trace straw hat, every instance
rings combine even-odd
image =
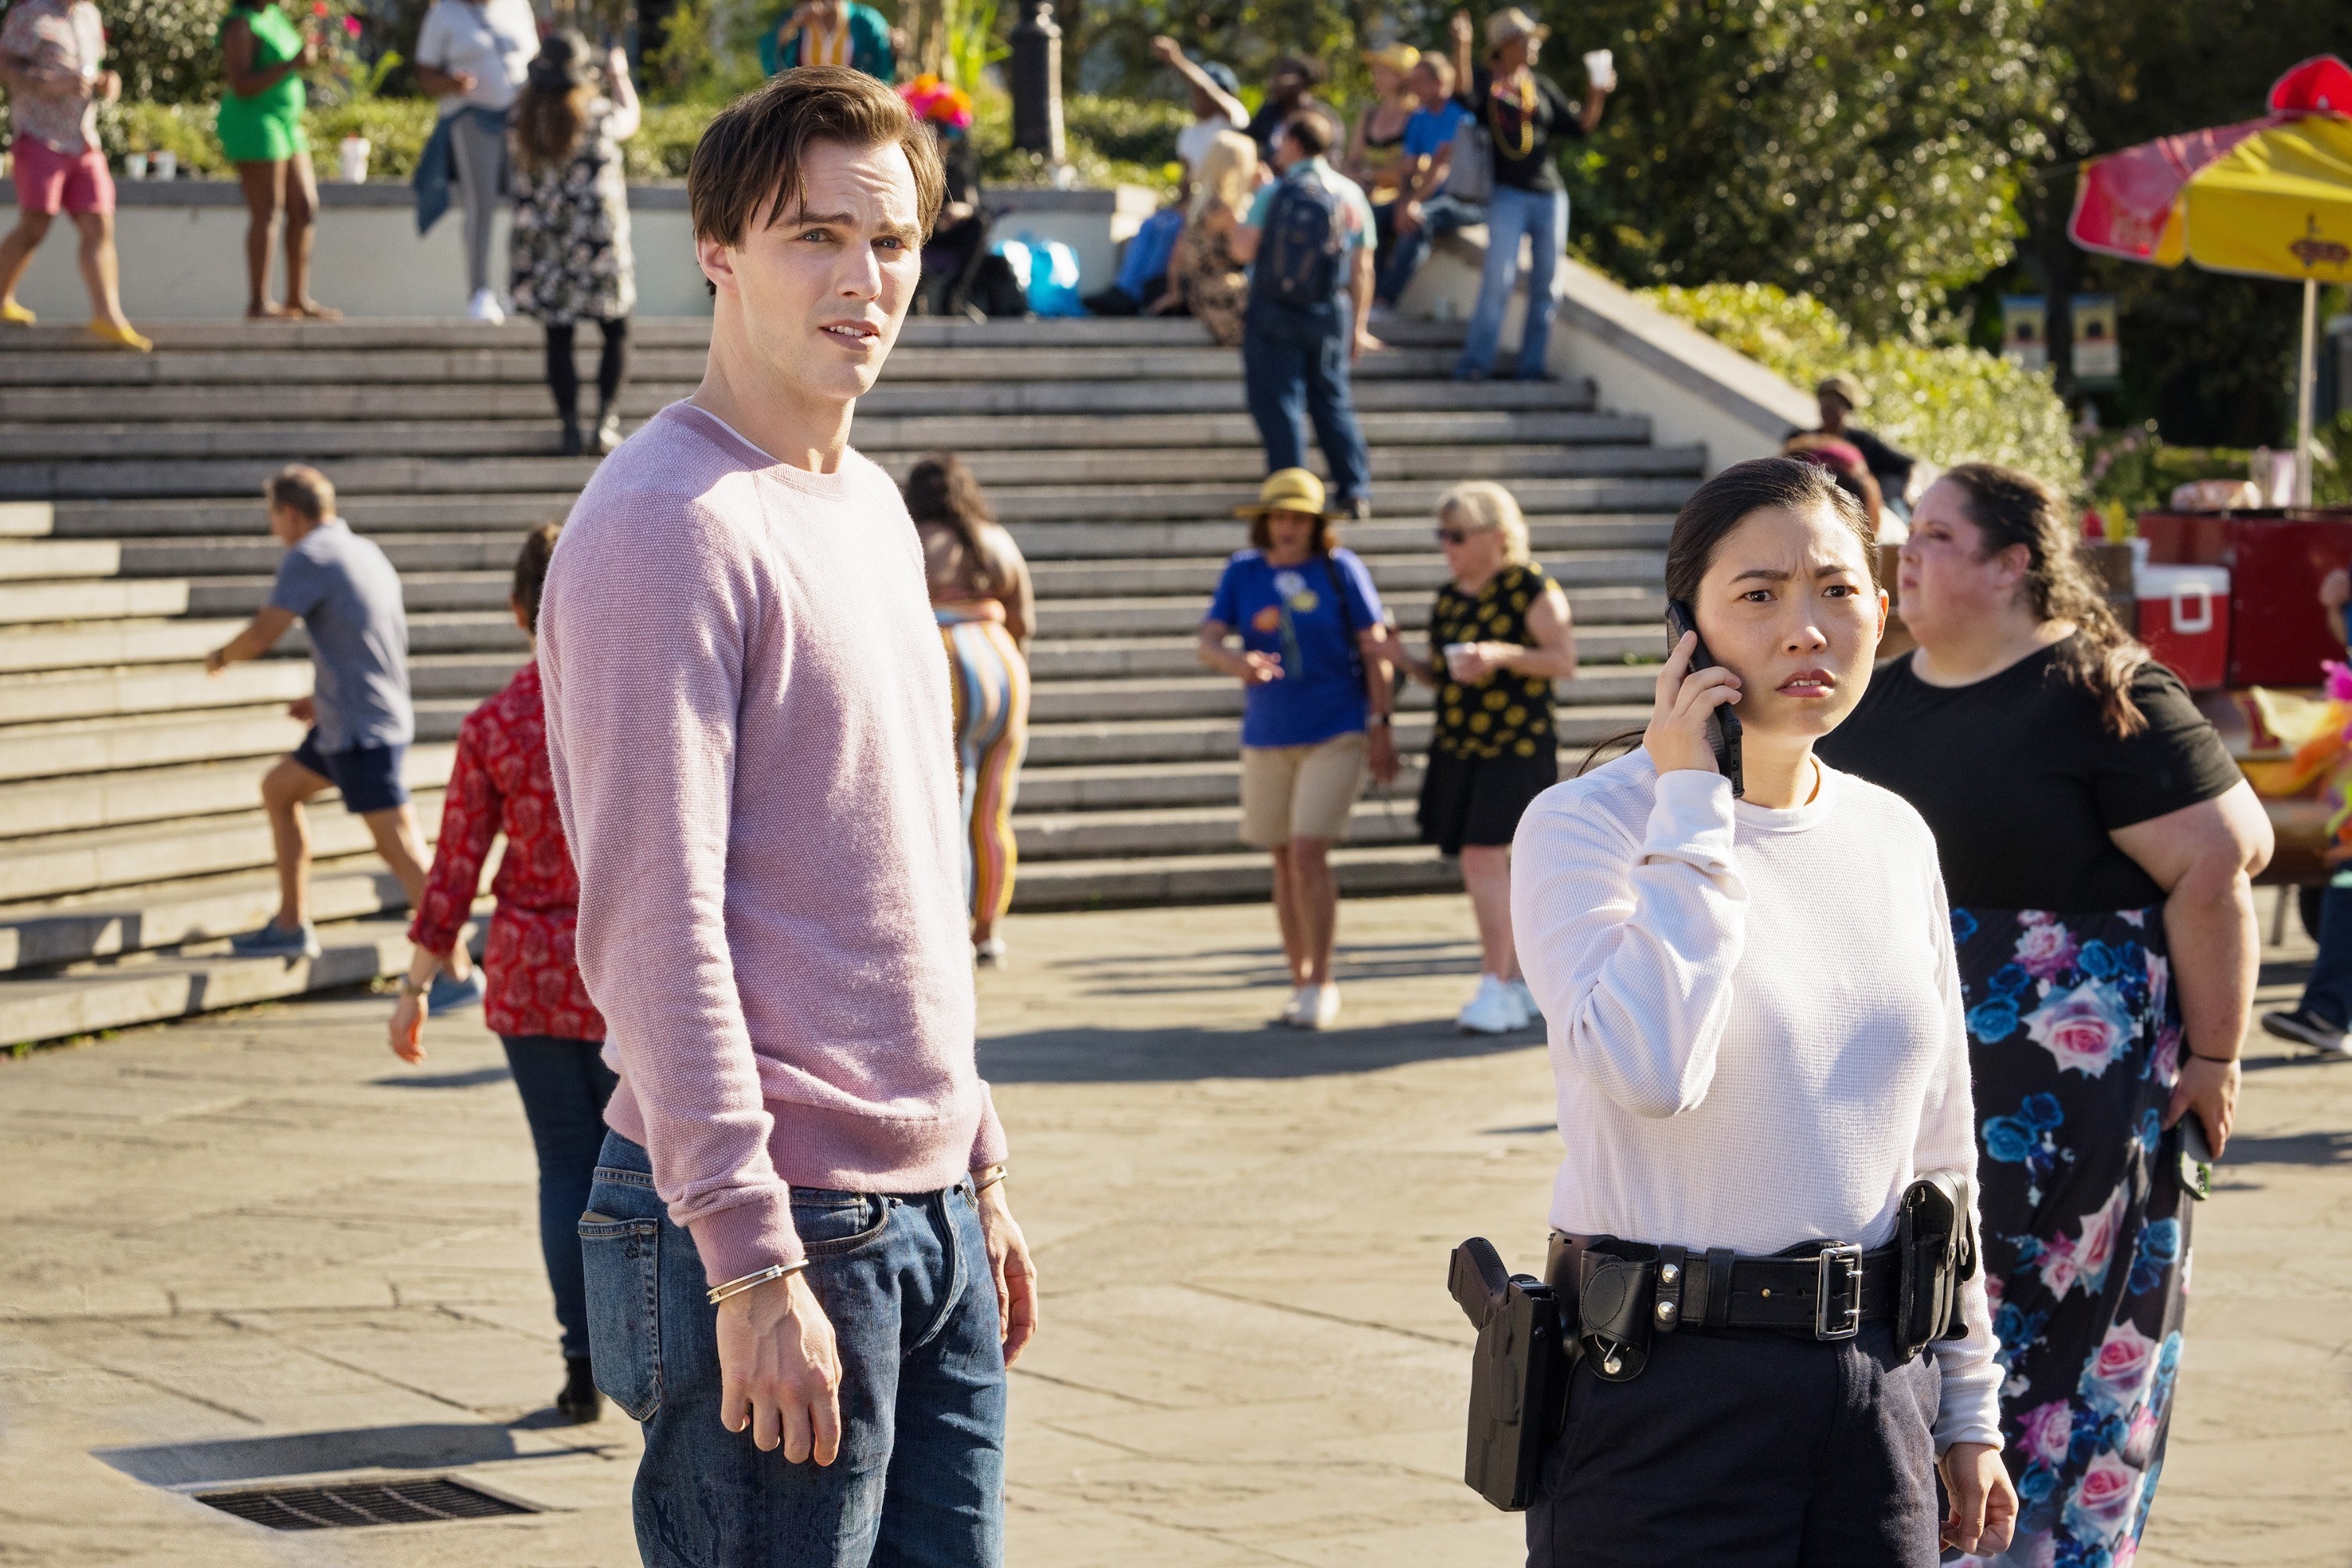
[[[1823,378],[1817,384],[1816,394],[1833,393],[1843,400],[1851,409],[1859,410],[1868,403],[1867,394],[1856,378],[1845,373],[1836,373]]]
[[[1410,72],[1421,58],[1421,50],[1411,45],[1392,43],[1378,48],[1363,50],[1361,58],[1368,67],[1388,67],[1401,75]]]
[[[1512,6],[1489,15],[1486,21],[1486,46],[1490,54],[1517,37],[1529,37],[1539,41],[1549,37],[1551,28],[1535,20],[1523,7]]]
[[[1257,502],[1234,509],[1236,517],[1253,519],[1276,511],[1287,511],[1334,519],[1342,515],[1327,510],[1326,492],[1322,481],[1308,469],[1295,468],[1276,471],[1263,482]]]

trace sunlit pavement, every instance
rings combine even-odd
[[[1538,1256],[1555,1139],[1547,1066],[1536,1035],[1469,1040],[1450,1029],[1476,964],[1459,899],[1351,903],[1342,916],[1344,1026],[1319,1037],[1262,1028],[1284,994],[1266,911],[1220,908],[1026,918],[1011,922],[1012,968],[982,975],[985,1067],[1013,1142],[1013,1193],[1045,1272],[1045,1334],[1014,1373],[1009,1558],[1017,1566],[1514,1563],[1518,1521],[1493,1512],[1458,1481],[1467,1331],[1443,1288],[1446,1249],[1472,1231],[1492,1235],[1523,1268]],[[0,1178],[10,1195],[0,1271],[0,1563],[628,1563],[633,1426],[616,1416],[587,1428],[547,1425],[561,1371],[536,1246],[530,1145],[497,1044],[474,1019],[436,1026],[424,1068],[404,1068],[382,1047],[386,1000],[343,998],[147,1031],[0,1064]],[[2294,1057],[2256,1036],[2239,1142],[2199,1225],[2189,1347],[2170,1454],[2141,1565],[2352,1563],[2352,1065]],[[332,1475],[457,1475],[542,1511],[488,1521],[278,1535],[179,1494]],[[2308,942],[2275,952],[2266,995],[2288,994]]]

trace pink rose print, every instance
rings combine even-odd
[[[2021,1421],[2021,1444],[2028,1457],[2056,1470],[2063,1466],[2068,1452],[2072,1426],[2072,1407],[2068,1401],[2062,1399],[2046,1403],[2027,1413]]]
[[[2158,1084],[2168,1089],[2173,1087],[2179,1079],[2183,1042],[2182,1030],[2177,1026],[2167,1024],[2159,1029],[2155,1053],[2154,1068]]]
[[[2120,1186],[2099,1211],[2084,1216],[2080,1237],[2075,1248],[2075,1262],[2085,1289],[2095,1291],[2102,1288],[2116,1252],[2125,1212],[2126,1194]],[[2118,1326],[2122,1331],[2132,1331],[2126,1324]]]
[[[2053,1056],[2061,1070],[2075,1070],[2095,1078],[2102,1076],[2107,1065],[2126,1052],[2133,1030],[2132,1016],[2117,993],[2103,982],[2090,981],[2070,992],[2055,994],[2024,1020],[2032,1039]],[[2020,942],[2021,954],[2027,943]]]
[[[2148,1011],[2151,1016],[2160,1017],[2164,1015],[2168,984],[2169,965],[2167,957],[2147,951],[2144,954],[2149,994]]]
[[[2117,1534],[2127,1530],[2135,1510],[2142,1476],[2112,1453],[2101,1453],[2093,1459],[2068,1500],[2063,1516],[2065,1528],[2083,1540],[2111,1543]]]
[[[2150,1459],[2159,1422],[2158,1414],[2151,1402],[2142,1404],[2134,1415],[2119,1451],[2126,1463],[2144,1470]]]
[[[2043,1285],[2053,1296],[2062,1298],[2074,1288],[2079,1271],[2075,1259],[2076,1244],[2074,1239],[2061,1237],[2052,1238],[2045,1242],[2036,1266]]]
[[[2078,945],[2063,923],[2027,923],[2016,945],[2017,961],[2033,978],[2048,980],[2070,967],[2077,954]],[[2030,920],[2032,916],[2021,916],[2021,920]]]
[[[2142,1408],[2152,1385],[2158,1366],[2158,1342],[2147,1336],[2127,1321],[2112,1325],[2082,1377],[2077,1392],[2086,1404],[2102,1416],[2126,1414]]]
[[[1985,1282],[1989,1311],[1997,1311],[2002,1300],[2005,1289],[2005,1280],[2001,1276],[1988,1274]]]
[[[2127,1536],[2112,1548],[2109,1558],[2110,1568],[2128,1568],[2136,1559],[2138,1543],[2137,1540]]]

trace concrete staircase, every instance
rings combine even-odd
[[[228,961],[225,938],[258,924],[276,902],[257,778],[300,733],[283,708],[310,685],[299,632],[277,658],[207,680],[195,661],[263,602],[277,559],[257,498],[262,479],[285,460],[316,461],[339,485],[344,515],[384,547],[405,581],[420,734],[408,771],[430,834],[458,721],[527,657],[502,602],[523,528],[565,512],[594,461],[556,458],[535,328],[362,322],[164,326],[152,358],[84,348],[72,332],[13,331],[0,361],[0,1043],[47,1038],[362,979],[404,962],[397,887],[368,853],[364,828],[331,804],[312,812],[324,959],[305,964]],[[857,420],[857,445],[897,474],[930,449],[962,451],[1032,562],[1041,602],[1031,747],[1019,812],[1021,909],[1264,897],[1265,858],[1235,843],[1239,689],[1194,663],[1191,637],[1263,467],[1232,353],[1185,321],[913,322]],[[1460,328],[1399,322],[1358,374],[1381,515],[1345,532],[1410,633],[1445,574],[1430,537],[1430,506],[1447,483],[1475,475],[1509,483],[1529,513],[1538,553],[1570,591],[1584,672],[1563,689],[1563,744],[1570,749],[1637,718],[1657,646],[1661,552],[1673,510],[1700,474],[1702,453],[1652,445],[1645,421],[1600,412],[1590,384],[1457,384],[1445,378]],[[1355,893],[1444,887],[1450,871],[1412,840],[1415,771],[1360,807],[1339,874]],[[698,321],[638,321],[631,421],[685,394],[700,374],[708,327]],[[1428,702],[1409,692],[1399,739],[1412,756],[1426,746]]]

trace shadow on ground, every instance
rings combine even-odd
[[[511,1434],[514,1427],[533,1427],[547,1424],[529,1418],[513,1425],[431,1423],[287,1434],[268,1436],[97,1449],[93,1455],[110,1468],[152,1486],[175,1488],[291,1476],[368,1469],[430,1469],[546,1457],[580,1451],[570,1447],[518,1449]]]
[[[981,1042],[981,1074],[992,1084],[1181,1081],[1210,1079],[1286,1079],[1351,1074],[1424,1061],[1466,1059],[1540,1047],[1544,1041],[1538,1027],[1495,1037],[1463,1036],[1449,1020],[1422,1020],[1363,1029],[1314,1033],[1271,1027],[1258,1030],[1186,1027],[1150,1029],[1058,1028],[1007,1035]]]

